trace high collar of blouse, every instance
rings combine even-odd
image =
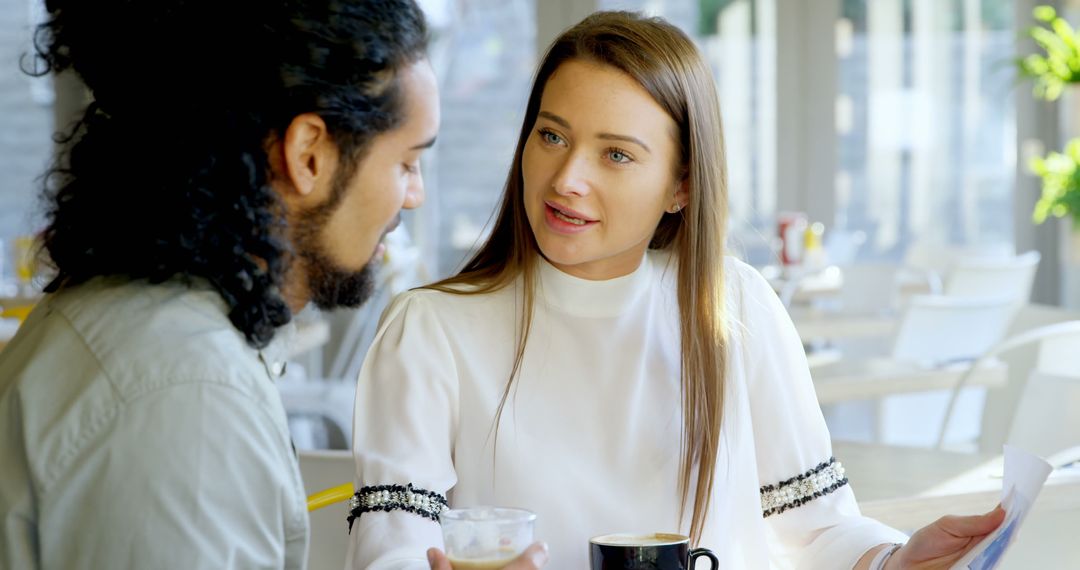
[[[637,268],[631,273],[623,276],[605,280],[589,280],[573,276],[560,270],[541,257],[539,263],[538,295],[550,305],[560,310],[574,315],[588,317],[607,317],[620,315],[633,305],[636,299],[649,287],[655,263],[647,253]]]

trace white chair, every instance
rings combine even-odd
[[[957,248],[946,244],[936,243],[925,240],[917,240],[909,245],[904,254],[904,266],[914,268],[940,276],[945,274],[950,268],[956,258],[960,255]]]
[[[924,273],[929,281],[940,283],[944,281],[942,277],[948,275],[957,263],[967,259],[980,259],[1009,258],[1016,254],[1011,244],[1003,243],[964,245],[959,245],[944,243],[934,240],[919,240],[909,246],[905,253],[903,266],[912,270]]]
[[[1036,271],[1042,255],[1037,251],[1031,251],[1016,256],[958,259],[947,274],[944,291],[946,295],[957,296],[1006,296],[1012,298],[1017,309],[1029,301]]]
[[[856,383],[852,388],[861,388],[872,382],[882,386],[890,385],[895,392],[876,401],[843,403],[825,411],[830,428],[837,439],[869,440],[895,444],[929,446],[933,445],[951,394],[943,385],[942,389],[907,393],[902,386],[932,374],[952,374],[949,369],[974,360],[1004,338],[1013,307],[1009,298],[967,298],[936,295],[920,295],[912,297],[902,316],[888,357],[854,357],[849,353],[839,362],[811,369],[820,392],[829,383],[848,378],[866,378],[866,382]],[[985,388],[973,387],[964,390],[957,406],[963,427],[974,434],[978,433],[978,423],[985,395]],[[864,426],[868,419],[872,425]]]
[[[343,311],[332,317],[340,340],[334,348],[334,355],[326,375],[327,378],[347,380],[354,382],[358,375],[367,349],[374,337],[381,314],[392,298],[392,293],[386,286],[380,286],[364,305],[350,311]]]
[[[1029,371],[1036,369],[1039,364],[1038,355],[1039,345],[1034,344],[1012,350],[1000,355],[1000,360],[1008,367],[1008,376],[1006,385],[988,391],[982,414],[982,421],[978,436],[978,450],[983,453],[1000,453],[1003,444],[1007,441],[1009,430],[1017,411],[1017,404],[1022,398]],[[1057,306],[1029,303],[1021,308],[1015,315],[1005,338],[1010,338],[1030,330],[1058,323],[1080,319],[1080,311],[1073,311]]]
[[[1075,371],[1072,375],[1064,375],[1034,370],[1029,377],[1010,430],[1007,442],[1046,457],[1066,449],[1080,446],[1080,378]],[[1074,339],[1080,340],[1080,335],[1075,335]]]
[[[1011,397],[1016,413],[1011,417],[1006,442],[1042,456],[1055,468],[1080,460],[1080,354],[1080,319],[1059,308],[1029,306],[1021,314],[1024,327],[1040,321],[1052,323],[1018,332],[988,351],[972,368],[986,366],[999,357],[1010,364],[1010,377],[1026,380],[1021,397]],[[1002,454],[1001,439],[980,448],[981,454],[971,455],[942,450],[916,450],[891,446],[871,446],[840,443],[835,449],[857,490],[871,488],[881,500],[862,503],[864,513],[902,528],[916,528],[945,513],[980,512],[994,505],[997,489],[980,504],[973,502],[980,492],[977,481],[1000,486],[1000,466],[995,479],[979,470],[988,457]],[[1024,524],[1022,538],[1013,544],[1003,560],[1002,568],[1073,568],[1071,561],[1080,560],[1080,512],[1073,497],[1060,493],[1053,499],[1046,498],[1046,488]],[[1076,481],[1076,466],[1057,474],[1062,479]],[[928,507],[933,501],[956,501],[952,506]],[[1013,367],[1018,358],[1027,358],[1023,371]],[[1073,321],[1052,322],[1062,316],[1072,316]],[[916,524],[913,517],[926,516]],[[943,423],[942,434],[949,427]]]
[[[403,224],[385,237],[387,251],[384,262],[380,268],[376,292],[363,306],[344,317],[344,326],[327,377],[353,382],[357,377],[368,348],[375,335],[382,312],[393,297],[400,293],[428,282],[430,278],[417,247],[413,245]]]
[[[905,310],[894,341],[892,357],[898,360],[916,361],[928,366],[940,366],[955,362],[974,359],[988,350],[1004,338],[1009,323],[1011,299],[1006,297],[959,297],[936,295],[920,295],[912,298]]]
[[[872,263],[847,266],[843,268],[843,280],[840,292],[840,311],[845,314],[858,314],[868,315],[892,313],[896,308],[898,288],[897,276],[900,266],[890,263]]]
[[[918,285],[923,285],[926,293],[937,295],[943,293],[944,287],[941,275],[935,270],[911,266],[901,266],[896,279],[903,284]]]
[[[299,375],[295,377],[287,376],[278,380],[277,385],[288,416],[290,429],[296,446],[300,449],[347,449],[351,440],[353,411],[356,387],[355,381],[310,379]]]
[[[892,355],[895,360],[920,362],[925,366],[938,367],[970,363],[1003,339],[1015,310],[1011,297],[915,296],[911,301],[905,312],[894,343]],[[966,387],[958,392],[938,391],[889,397],[881,402],[878,428],[881,440],[888,443],[925,446],[934,445],[935,426],[941,425],[950,400],[956,399],[953,405],[958,420],[953,429],[964,438],[975,438],[979,431],[979,423],[986,396],[986,387]]]
[[[426,281],[427,275],[417,248],[412,246],[403,226],[386,236],[387,253],[378,273],[378,284],[374,295],[361,307],[352,311],[323,315],[330,324],[330,337],[342,339],[336,344],[327,376],[323,376],[322,367],[317,365],[308,374],[293,366],[289,367],[289,376],[278,382],[296,446],[303,449],[346,449],[351,439],[355,384],[367,350],[377,330],[380,315],[393,296]]]
[[[1011,421],[1008,441],[1032,452],[1048,455],[1069,447],[1080,445],[1080,383],[1080,320],[1076,320],[1042,326],[1010,337],[985,352],[958,381],[952,392],[937,438],[936,447],[940,449],[945,443],[957,402],[971,375],[981,367],[1012,351],[1031,345],[1038,345],[1034,366],[1020,377],[1026,381],[1016,412]]]
[[[345,566],[348,544],[348,537],[346,519],[348,513],[345,503],[335,503],[309,513],[311,534],[307,567],[311,570],[342,570]],[[299,463],[306,494],[310,496],[326,489],[353,482],[355,478],[355,465],[350,451],[329,450],[299,451]]]
[[[788,311],[807,350],[808,357],[814,366],[836,361],[850,354],[884,354],[899,319],[896,310],[899,289],[897,279],[898,265],[885,263],[870,263],[837,268],[842,274],[839,295],[816,300],[809,306],[789,306]],[[793,297],[795,292],[781,292]]]

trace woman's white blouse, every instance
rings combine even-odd
[[[359,377],[354,425],[355,486],[406,485],[446,495],[451,506],[494,505],[527,508],[537,513],[536,538],[550,544],[550,570],[588,569],[588,538],[610,532],[688,532],[691,507],[681,520],[678,481],[681,453],[680,344],[675,261],[663,253],[649,252],[635,273],[607,281],[578,280],[541,261],[534,315],[518,378],[513,382],[497,431],[492,424],[513,363],[520,306],[520,286],[482,295],[457,295],[425,290],[402,293],[387,310]],[[722,433],[710,512],[701,543],[718,554],[722,568],[849,568],[874,545],[907,540],[905,535],[861,515],[839,464],[831,461],[832,451],[799,338],[774,292],[755,270],[731,257],[724,262],[728,340]],[[351,568],[427,569],[426,548],[443,545],[438,523],[414,513],[400,511],[364,513],[352,523],[349,556]]]

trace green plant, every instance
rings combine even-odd
[[[1042,223],[1050,216],[1059,217],[1072,216],[1074,227],[1080,229],[1080,139],[1073,139],[1066,146],[1063,153],[1051,152],[1045,157],[1034,157],[1029,164],[1031,170],[1043,179],[1042,194],[1034,209],[1033,220],[1037,223]]]
[[[1033,92],[1036,97],[1051,101],[1058,99],[1067,84],[1080,82],[1080,39],[1071,25],[1057,14],[1052,6],[1038,6],[1033,11],[1033,17],[1043,25],[1030,27],[1027,32],[1044,53],[1032,54],[1019,61],[1020,73],[1035,80]]]

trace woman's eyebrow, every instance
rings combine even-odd
[[[647,152],[651,154],[651,149],[639,138],[628,135],[624,135],[608,133],[599,133],[596,138],[607,140],[614,140],[628,142],[636,144],[643,148]]]
[[[641,147],[647,152],[651,154],[651,148],[639,138],[628,135],[624,135],[611,133],[599,133],[596,138],[607,140],[615,140],[633,143]],[[548,111],[539,111],[538,116],[549,120],[567,129],[572,129],[570,123],[565,119],[560,116]]]
[[[565,119],[553,113],[546,111],[540,111],[538,114],[539,117],[545,118],[567,129],[572,129],[570,123]]]

